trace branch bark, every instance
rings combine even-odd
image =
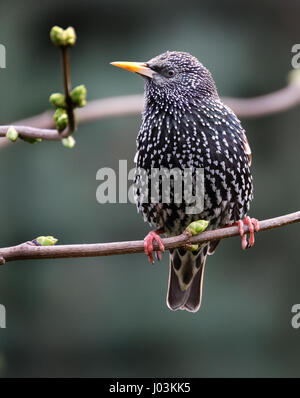
[[[71,258],[84,257],[90,257],[114,255],[141,253],[144,251],[143,241],[138,241],[119,242],[107,243],[85,244],[46,246],[35,246],[32,241],[26,242],[19,245],[0,249],[0,264],[5,262],[18,260],[39,259]],[[238,226],[233,226],[210,231],[206,231],[196,236],[191,237],[188,233],[184,233],[175,237],[162,239],[167,250],[173,248],[185,246],[187,244],[198,244],[210,241],[234,237],[239,235]],[[293,223],[300,222],[300,211],[270,219],[259,221],[260,228],[259,232],[288,225]],[[159,249],[156,243],[154,243],[154,251]],[[245,226],[245,232],[249,232],[248,227]]]

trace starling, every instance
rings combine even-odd
[[[194,174],[191,182],[195,182],[195,169],[204,170],[204,183],[203,206],[196,214],[188,212],[188,204],[184,199],[179,203],[175,200],[174,179],[169,203],[162,202],[162,194],[160,190],[160,201],[145,200],[145,193],[140,184],[143,177],[137,171],[135,197],[138,209],[143,215],[145,220],[157,229],[149,233],[144,240],[145,252],[153,263],[153,240],[158,243],[160,250],[156,252],[159,260],[164,247],[160,235],[174,236],[182,233],[191,222],[202,219],[209,221],[208,230],[238,224],[244,250],[254,244],[254,233],[259,227],[258,221],[246,215],[249,209],[253,194],[252,176],[250,171],[251,159],[251,152],[245,132],[234,112],[219,99],[215,83],[209,71],[193,56],[184,52],[168,51],[144,63],[138,62],[115,62],[111,64],[137,73],[145,79],[145,103],[142,123],[137,139],[137,151],[135,159],[137,170],[144,170],[148,178],[146,184],[149,189],[153,170],[192,169]],[[196,313],[201,303],[203,274],[207,255],[213,254],[219,241],[212,241],[203,244],[192,251],[182,248],[170,250],[170,267],[167,306],[173,310],[181,309]],[[249,242],[244,231],[244,224],[248,226],[250,235]]]

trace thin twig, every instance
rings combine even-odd
[[[44,140],[57,141],[67,137],[74,133],[76,129],[76,121],[74,111],[74,106],[70,95],[71,91],[70,63],[69,60],[69,47],[63,46],[61,47],[62,55],[62,60],[63,80],[64,92],[66,100],[68,119],[68,126],[64,131],[60,133],[55,129],[50,129],[47,127],[56,127],[53,118],[53,112],[47,111],[39,115],[34,116],[15,123],[12,125],[6,125],[0,126],[0,137],[5,137],[9,127],[14,127],[20,136],[30,138],[40,138]],[[0,140],[0,148],[11,142],[8,140]]]
[[[74,106],[72,100],[70,96],[71,88],[70,65],[69,58],[69,46],[61,46],[62,56],[62,61],[63,77],[64,91],[66,102],[67,107],[68,123],[68,129],[61,134],[62,137],[66,137],[70,135],[75,131],[76,127],[75,117],[74,112]]]
[[[58,245],[54,246],[36,246],[31,242],[23,243],[17,246],[9,247],[0,249],[0,265],[2,258],[2,263],[10,261],[32,259],[46,259],[65,258],[88,257],[141,253],[144,251],[144,246],[143,241],[129,241],[127,242],[99,243],[93,244]],[[198,244],[210,241],[228,238],[239,235],[239,231],[237,226],[208,231],[206,231],[196,236],[192,237],[186,233],[174,237],[163,239],[164,246],[167,250],[173,248],[185,246],[187,244]],[[297,212],[259,222],[260,227],[259,232],[284,226],[293,223],[300,222],[300,211]],[[158,246],[154,242],[154,249],[158,251]],[[248,227],[245,226],[245,232],[249,232]]]
[[[0,137],[3,136],[4,138],[9,127],[13,127],[18,131],[19,135],[24,136],[30,138],[40,138],[44,140],[61,140],[62,136],[58,132],[57,130],[53,129],[42,129],[33,127],[14,125],[8,125],[4,126],[0,126]]]

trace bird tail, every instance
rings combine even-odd
[[[198,311],[200,307],[202,294],[202,287],[203,277],[207,253],[207,247],[203,247],[196,252],[187,251],[181,248],[170,251],[170,260],[169,283],[167,297],[167,305],[171,310],[175,310],[179,309],[194,312]]]

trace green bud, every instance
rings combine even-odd
[[[79,100],[77,104],[77,107],[85,107],[87,102],[86,99],[81,99],[83,100]]]
[[[77,40],[75,29],[72,27],[68,27],[64,32],[65,45],[67,45],[74,46],[76,42],[76,38]]]
[[[199,246],[200,245],[194,244],[196,245],[187,245],[189,244],[185,245],[185,249],[193,252],[198,250]]]
[[[193,236],[196,235],[197,235],[202,232],[206,229],[209,223],[209,221],[203,220],[193,221],[187,228],[187,231],[191,233]]]
[[[76,42],[76,33],[73,27],[69,27],[65,30],[57,26],[53,26],[50,32],[50,37],[53,44],[57,46],[73,46]]]
[[[55,120],[59,118],[64,115],[67,115],[67,111],[63,108],[59,108],[55,111],[54,116],[54,118]]]
[[[54,120],[56,124],[58,130],[61,131],[65,129],[67,127],[68,123],[68,116],[66,110],[62,108],[57,108],[56,112],[54,114]]]
[[[17,131],[14,127],[9,127],[6,134],[6,138],[13,142],[15,142],[17,139],[19,135]]]
[[[71,91],[70,96],[72,101],[75,106],[80,107],[84,107],[86,104],[86,99],[87,91],[85,86],[84,85],[80,85],[78,86],[77,86]]]
[[[63,139],[62,142],[63,146],[67,147],[65,148],[69,148],[71,149],[75,146],[76,142],[75,139],[71,136],[68,137]]]
[[[20,138],[24,141],[28,143],[33,144],[40,142],[42,142],[42,139],[40,138],[35,138],[23,136],[20,136]]]
[[[57,46],[61,46],[65,45],[65,40],[64,35],[65,37],[64,31],[63,29],[57,26],[53,26],[50,32],[50,37],[53,44]]]
[[[66,106],[65,95],[64,95],[60,93],[54,93],[50,96],[49,101],[52,105],[53,105],[58,108],[65,108]]]
[[[298,69],[294,69],[289,72],[287,77],[288,79],[289,84],[293,84],[300,85],[300,68],[296,68]]]
[[[40,245],[45,246],[52,246],[56,244],[58,240],[52,236],[41,236],[35,239]]]

